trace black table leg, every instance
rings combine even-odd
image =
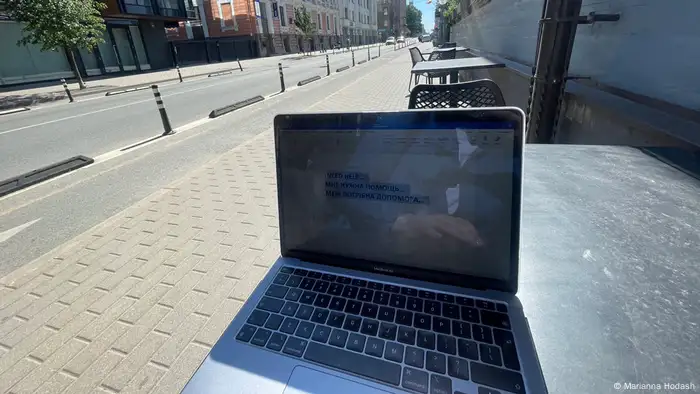
[[[450,83],[458,83],[458,73],[457,71],[454,71],[450,72]]]

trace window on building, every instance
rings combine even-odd
[[[385,16],[388,15],[388,8],[384,8],[383,13]]]
[[[345,14],[345,19],[349,19],[349,16],[348,9],[346,6],[344,10],[345,11],[344,16]]]
[[[279,15],[281,26],[285,26],[287,25],[286,18],[286,13],[285,6],[283,5],[281,6],[279,6]]]
[[[229,30],[237,30],[237,24],[235,18],[235,12],[234,7],[233,0],[218,0],[219,15],[221,28],[222,31]]]
[[[325,25],[326,30],[330,30],[330,19],[329,15],[326,15],[326,27]]]
[[[321,18],[321,14],[317,14],[317,19],[318,23],[317,25],[317,29],[321,29],[322,28],[321,24],[322,22]]]

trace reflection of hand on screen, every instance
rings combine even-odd
[[[471,246],[482,246],[483,242],[476,229],[470,222],[464,219],[443,214],[406,214],[398,217],[392,227],[392,232],[411,238],[429,237],[439,239],[445,236],[459,240],[464,242]]]

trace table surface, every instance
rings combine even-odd
[[[503,63],[494,62],[484,57],[472,57],[470,58],[461,58],[444,60],[426,61],[419,62],[414,65],[412,69],[412,73],[417,73],[441,71],[455,71],[472,69],[491,68],[506,67]]]
[[[546,145],[528,145],[526,149],[519,288],[518,294],[528,318],[549,391],[553,393],[614,393],[614,383],[695,383],[695,389],[687,392],[700,392],[700,221],[700,181],[634,148],[602,146]]]
[[[457,52],[466,51],[469,49],[464,47],[459,46],[455,48],[438,48],[436,47],[432,49],[433,50],[425,53],[428,54],[434,52],[444,52],[449,51],[454,49]]]

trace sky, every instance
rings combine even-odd
[[[424,29],[427,33],[431,33],[434,26],[435,16],[434,18],[435,6],[435,0],[434,0],[429,4],[426,3],[426,0],[414,0],[413,4],[417,8],[422,12],[422,21]]]

